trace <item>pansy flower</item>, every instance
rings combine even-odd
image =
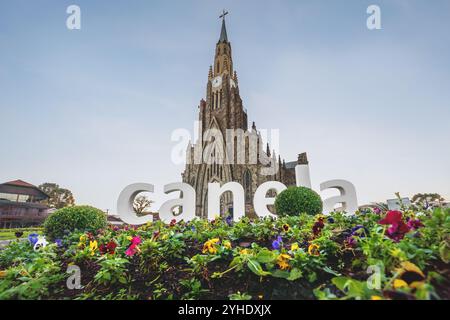
[[[422,227],[424,227],[423,223],[418,219],[411,219],[407,222],[407,226],[412,230],[416,230]]]
[[[220,242],[220,239],[216,238],[215,238],[205,242],[203,248],[202,252],[203,254],[207,253],[212,254],[216,254],[218,250],[216,245]]]
[[[283,242],[282,237],[280,236],[278,236],[277,239],[272,242],[272,248],[275,250],[280,250],[281,246],[282,248]]]
[[[84,249],[86,244],[86,238],[83,234],[81,237],[80,235],[78,246],[78,248]]]
[[[355,237],[351,236],[349,236],[349,238],[348,236],[344,242],[345,247],[349,248],[353,248],[356,247],[357,243],[357,241]]]
[[[63,243],[62,245],[62,239],[57,239],[56,238],[55,243],[57,246],[58,247],[62,247]]]
[[[324,218],[322,217],[320,217],[315,223],[312,228],[312,233],[313,231],[314,236],[318,236],[324,227]]]
[[[376,207],[373,209],[373,211],[374,213],[379,215],[380,213],[381,215],[381,211],[382,212],[380,208]]]
[[[277,264],[281,270],[285,270],[290,268],[289,261],[291,258],[291,256],[287,254],[280,254],[277,258]]]
[[[314,256],[318,256],[320,255],[319,248],[320,250],[320,246],[316,244],[310,244],[308,248],[308,254]]]
[[[39,235],[35,233],[33,233],[29,235],[28,238],[29,241],[32,246],[33,246],[37,243]]]
[[[394,280],[393,285],[394,289],[407,288],[418,288],[423,285],[426,278],[423,272],[414,264],[410,262],[406,261],[401,263],[401,268],[397,269],[398,277]]]
[[[240,250],[239,254],[242,255],[249,255],[251,253],[249,249],[243,249],[241,250]]]
[[[230,215],[228,215],[225,220],[228,226],[232,226],[233,221],[233,217]]]
[[[291,245],[291,251],[293,252],[299,250],[299,246],[297,242],[296,242],[292,244]]]
[[[290,228],[291,227],[287,224],[284,224],[282,227],[283,229],[286,233],[289,232]]]
[[[404,236],[404,235],[410,231],[410,227],[406,224],[405,224],[403,220],[403,216],[402,212],[398,211],[388,211],[385,218],[377,222],[382,225],[391,225],[387,230],[387,236],[396,242],[400,241]]]
[[[132,238],[130,247],[125,251],[125,254],[130,257],[134,255],[138,252],[140,252],[140,250],[138,246],[141,242],[141,240],[139,236],[136,236]]]
[[[99,246],[99,250],[102,255],[106,254],[107,252],[106,245],[104,244],[102,244]]]
[[[90,241],[89,246],[89,250],[91,255],[93,256],[95,253],[95,252],[98,248],[98,243],[95,239],[94,241]]]
[[[225,240],[224,242],[223,240],[223,247],[227,249],[232,249],[232,245],[230,241],[229,240]]]

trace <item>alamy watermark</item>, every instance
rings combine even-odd
[[[180,128],[173,131],[171,137],[172,142],[178,142],[172,149],[171,158],[172,162],[177,165],[184,164],[191,164],[198,165],[202,164],[213,165],[221,165],[225,164],[230,165],[236,164],[241,165],[261,165],[260,172],[261,175],[274,175],[278,172],[280,164],[276,157],[276,153],[279,148],[279,142],[280,138],[279,129],[271,129],[269,135],[269,130],[264,129],[247,131],[242,129],[226,129],[224,133],[220,130],[216,128],[205,129],[203,132],[201,123],[197,121],[194,125],[194,130],[197,134],[193,138],[189,130]],[[264,141],[268,141],[270,136],[272,151],[265,149]],[[192,145],[191,141],[197,141]],[[197,136],[201,135],[201,139]]]
[[[81,28],[81,8],[77,5],[71,5],[67,7],[66,12],[69,15],[66,20],[66,27],[70,30],[80,30]]]

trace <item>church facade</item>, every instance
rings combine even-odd
[[[249,129],[247,113],[239,92],[239,84],[237,74],[233,67],[232,48],[228,38],[225,20],[226,11],[222,16],[222,25],[220,37],[215,50],[214,65],[210,66],[206,88],[206,99],[201,99],[199,107],[199,139],[193,144],[189,144],[187,151],[186,167],[182,175],[183,182],[190,184],[196,191],[196,215],[203,218],[207,218],[208,202],[207,192],[209,183],[219,183],[223,185],[229,182],[238,182],[244,187],[246,216],[252,216],[254,212],[252,203],[255,192],[258,186],[267,181],[278,181],[288,186],[295,185],[295,165],[307,163],[306,154],[300,154],[297,161],[287,163],[270,150],[269,144],[263,145],[261,134],[257,129],[255,122]],[[233,201],[231,192],[225,192],[221,199],[221,215],[233,214]]]

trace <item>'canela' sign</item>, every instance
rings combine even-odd
[[[164,186],[164,192],[167,194],[174,192],[180,192],[180,197],[175,199],[169,200],[162,204],[159,210],[159,217],[163,222],[168,223],[174,219],[188,221],[196,218],[195,212],[196,204],[196,193],[193,187],[185,183],[172,183]],[[223,193],[228,192],[232,192],[233,206],[233,219],[236,221],[245,216],[245,198],[243,186],[236,182],[229,182],[222,186],[218,183],[208,183],[208,218],[213,219],[220,211],[220,199]],[[117,204],[117,211],[122,221],[131,225],[139,225],[154,221],[152,215],[142,216],[137,216],[133,208],[133,203],[136,196],[142,192],[154,193],[154,185],[146,183],[136,183],[128,186],[120,193]],[[329,189],[338,189],[339,195],[324,200],[323,211],[326,214],[334,210],[335,206],[340,204],[343,211],[351,214],[355,213],[358,208],[356,190],[353,184],[345,180],[330,180],[320,184],[320,192]],[[253,204],[255,212],[259,217],[277,217],[269,211],[268,205],[273,205],[275,201],[275,197],[267,197],[268,191],[273,190],[278,194],[287,188],[285,185],[277,181],[270,181],[260,185],[257,189],[254,195]],[[311,184],[309,166],[306,164],[296,166],[295,170],[296,182],[297,186],[301,186],[311,188]],[[178,207],[182,207],[182,212],[175,216],[173,210]]]

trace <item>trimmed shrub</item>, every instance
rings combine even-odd
[[[305,213],[309,215],[314,215],[322,213],[323,205],[321,198],[316,192],[308,188],[304,187],[289,187],[277,196],[275,202],[275,207],[277,214],[281,216],[283,215],[296,216]]]
[[[44,223],[44,233],[51,239],[56,239],[61,238],[75,231],[79,231],[84,232],[89,231],[94,232],[107,226],[107,222],[106,215],[99,209],[89,206],[74,206],[60,209],[55,212],[48,217],[47,218]]]

